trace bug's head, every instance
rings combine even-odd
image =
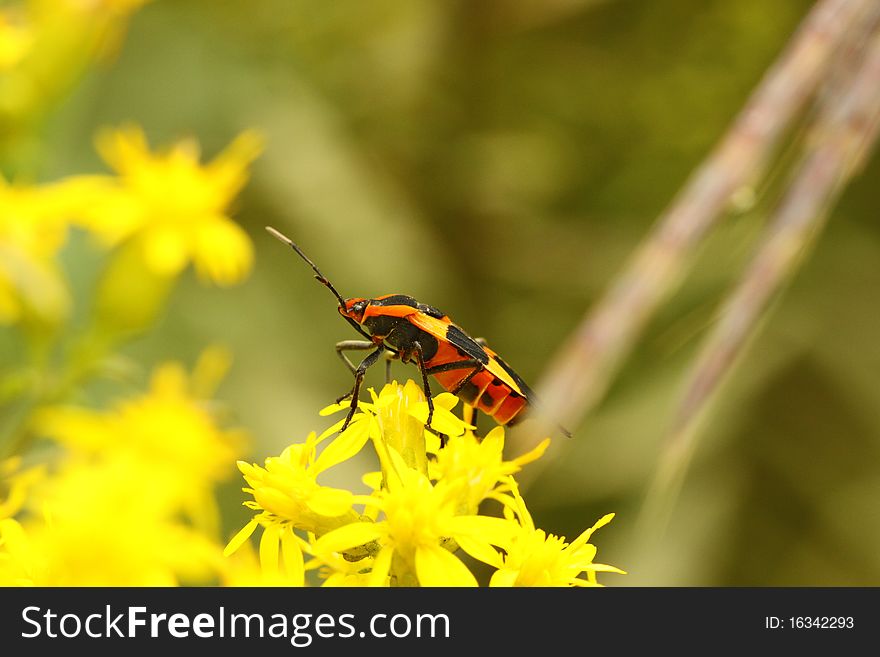
[[[344,317],[349,318],[360,324],[362,323],[363,317],[369,301],[363,298],[352,298],[344,300],[344,306],[340,305],[338,308],[339,313]]]

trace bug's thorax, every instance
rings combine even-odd
[[[344,308],[341,304],[338,308],[339,313],[345,317],[358,323],[371,337],[374,343],[379,344],[385,343],[391,348],[396,350],[407,347],[406,340],[410,331],[407,331],[407,315],[416,311],[416,307],[405,304],[396,304],[392,307],[386,302],[393,297],[409,299],[400,295],[389,295],[378,299],[355,298],[346,299]]]

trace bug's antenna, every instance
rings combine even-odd
[[[321,272],[318,268],[293,241],[272,227],[266,225],[266,230],[277,239],[291,247],[299,256],[309,264],[316,274],[315,277],[318,281],[330,289],[339,301],[340,305],[345,309],[345,300],[338,292],[330,282]]]

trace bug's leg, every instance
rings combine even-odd
[[[475,367],[482,369],[483,365],[478,360],[471,359],[464,360],[441,364],[427,368],[427,373],[431,375],[442,372],[460,369],[465,369]]]
[[[385,355],[385,380],[386,384],[390,384],[392,380],[391,376],[392,372],[391,364],[392,360],[399,356],[393,352],[386,350]]]
[[[342,360],[352,374],[356,373],[356,367],[344,352],[354,350],[369,350],[376,346],[373,342],[362,340],[344,340],[339,342],[335,345],[336,353]]]
[[[345,430],[352,419],[357,408],[359,391],[361,385],[366,371],[370,367],[375,364],[385,348],[380,345],[377,349],[366,357],[355,370],[355,382],[352,390],[350,394],[352,398],[349,412],[343,425],[340,430],[340,432]]]
[[[431,423],[433,418],[434,410],[433,400],[428,380],[428,370],[425,365],[423,355],[422,348],[419,342],[415,341],[413,344],[414,351],[418,365],[422,375],[424,391],[428,405],[428,415],[425,427],[433,430]],[[444,433],[436,432],[440,440],[440,444],[441,448],[445,447],[448,437]]]
[[[470,382],[473,377],[484,369],[481,363],[477,363],[477,365],[459,382],[454,389],[449,392],[457,396],[464,387]]]
[[[479,346],[484,347],[484,348],[488,346],[486,339],[481,337],[476,337],[478,338],[474,338],[474,340]]]
[[[428,371],[424,362],[422,348],[420,342],[414,341],[413,346],[418,366],[422,375],[424,392],[427,400],[429,411],[425,427],[431,427],[431,422],[433,418],[434,407],[428,379]]]
[[[484,369],[484,365],[480,361],[473,359],[467,359],[459,361],[437,365],[426,369],[427,374],[432,374],[459,369],[473,368],[450,392],[457,396],[467,383],[478,373]],[[444,447],[448,438],[444,434],[440,434],[441,447]],[[473,418],[465,419],[465,423],[473,425]]]
[[[455,389],[449,392],[457,396],[464,387],[473,377],[484,369],[482,364],[478,363],[476,367],[468,373],[466,377],[456,385]],[[476,427],[476,407],[468,404],[464,401],[464,408],[462,418],[466,423],[475,427]]]

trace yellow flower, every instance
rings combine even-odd
[[[138,469],[146,469],[150,474],[151,498],[164,501],[168,508],[181,509],[198,522],[210,527],[216,526],[216,507],[213,496],[213,486],[228,476],[230,463],[245,441],[239,430],[220,430],[206,405],[206,398],[222,373],[227,357],[220,349],[207,349],[201,358],[190,381],[181,365],[174,363],[161,364],[153,374],[149,392],[139,397],[119,402],[110,410],[105,412],[79,407],[63,407],[47,409],[36,420],[37,427],[67,447],[72,453],[95,457],[109,457],[130,462]]]
[[[209,581],[219,564],[220,548],[170,511],[155,490],[152,472],[137,461],[121,458],[97,460],[73,459],[35,491],[30,506],[43,512],[42,518],[33,513],[20,523],[9,519],[0,522],[3,544],[0,548],[0,583],[54,586],[115,586],[168,585]]]
[[[96,143],[104,160],[118,173],[118,178],[99,176],[73,178],[66,184],[79,194],[78,215],[85,226],[100,236],[106,244],[114,245],[126,240],[134,240],[147,266],[158,275],[175,276],[192,261],[198,274],[221,285],[239,282],[250,270],[253,256],[251,242],[245,232],[227,216],[229,206],[247,181],[247,168],[261,150],[261,139],[253,132],[242,133],[226,150],[208,164],[200,165],[198,144],[193,140],[184,140],[161,152],[151,153],[142,129],[130,127],[101,133]]]
[[[596,547],[588,542],[594,532],[611,521],[614,514],[605,515],[591,527],[583,532],[572,543],[567,543],[565,538],[549,534],[536,527],[515,484],[510,480],[512,495],[509,507],[519,519],[519,529],[512,541],[505,546],[505,554],[492,564],[498,568],[490,580],[490,586],[597,586],[596,572],[626,573],[616,567],[592,562],[597,552]],[[580,578],[581,574],[587,574],[587,579]]]
[[[238,466],[249,485],[244,491],[253,495],[254,500],[243,503],[249,508],[259,513],[232,538],[224,551],[227,556],[237,551],[259,525],[264,528],[260,544],[260,556],[263,567],[271,572],[279,570],[279,543],[285,569],[293,573],[302,573],[304,541],[294,533],[296,529],[320,535],[346,524],[358,521],[360,516],[352,507],[354,496],[350,491],[319,485],[316,479],[323,471],[349,458],[359,451],[368,438],[361,422],[351,426],[323,449],[319,457],[316,450],[321,440],[312,432],[304,442],[288,446],[280,456],[266,458],[264,467],[239,461]]]
[[[258,555],[247,541],[236,552],[223,560],[220,577],[220,581],[223,586],[247,587],[256,586],[291,586],[300,587],[304,586],[304,569],[276,569],[270,570],[262,567]]]
[[[319,538],[315,545],[315,553],[322,554],[346,551],[375,542],[382,547],[375,555],[369,579],[370,585],[383,585],[390,575],[395,585],[448,586],[477,586],[477,580],[464,564],[446,546],[454,547],[450,539],[476,559],[496,554],[491,545],[504,545],[513,533],[515,523],[499,518],[457,514],[459,492],[443,481],[433,486],[424,474],[408,466],[392,447],[388,452],[391,462],[385,476],[386,489],[377,491],[373,496],[360,496],[363,503],[376,505],[385,516],[377,522],[358,522],[346,525]]]
[[[17,20],[11,11],[4,10],[0,12],[0,72],[13,68],[25,57],[30,50],[34,39],[31,28],[22,21]]]
[[[433,480],[467,481],[463,503],[468,510],[475,513],[482,501],[506,490],[506,486],[498,487],[507,477],[521,470],[522,466],[541,457],[549,444],[549,438],[544,440],[529,452],[510,461],[503,460],[504,438],[504,426],[497,426],[480,440],[471,432],[449,438],[445,447],[436,451],[436,459],[431,463],[430,471]]]
[[[394,381],[385,385],[378,395],[370,388],[372,403],[360,401],[350,426],[360,425],[372,441],[384,468],[387,462],[386,452],[389,447],[395,450],[409,466],[427,475],[428,452],[435,452],[439,445],[438,436],[425,429],[429,409],[422,390],[414,381],[408,380],[403,386]],[[434,409],[432,428],[449,436],[458,436],[473,428],[451,412],[459,400],[449,393],[442,393],[433,397]],[[350,401],[328,406],[320,411],[321,416],[350,410]],[[341,420],[324,432],[323,437],[339,430],[345,420]]]
[[[255,500],[244,504],[260,513],[229,542],[227,555],[239,548],[259,525],[265,527],[259,549],[264,571],[276,572],[281,568],[280,551],[285,569],[297,574],[316,569],[325,586],[476,586],[477,578],[455,553],[460,548],[464,553],[497,569],[491,581],[492,585],[595,585],[598,571],[623,572],[613,567],[594,563],[595,547],[587,542],[594,530],[611,520],[608,515],[570,544],[535,528],[512,476],[525,464],[541,457],[549,441],[545,440],[530,452],[507,462],[503,457],[504,428],[496,428],[480,442],[472,432],[473,427],[451,414],[458,399],[445,393],[434,398],[435,411],[432,426],[450,437],[442,449],[438,436],[425,429],[429,406],[416,383],[409,381],[404,385],[387,384],[378,395],[370,389],[371,402],[360,402],[349,426],[316,457],[316,445],[342,428],[343,418],[317,437],[313,433],[304,444],[290,446],[280,457],[267,459],[266,469],[240,463]],[[362,478],[373,494],[361,495],[317,485],[316,474],[357,454],[368,441],[375,449],[382,472],[367,472]],[[479,504],[488,498],[503,504],[505,518],[479,515]],[[349,402],[323,408],[322,416],[349,410]],[[351,505],[363,505],[364,512],[358,516]],[[338,505],[333,510],[344,515],[330,514],[330,501]],[[293,532],[306,530],[306,539]]]
[[[0,324],[8,324],[30,317],[55,324],[66,315],[69,305],[68,291],[56,265],[55,256],[66,239],[67,231],[64,197],[55,186],[11,185],[0,175]]]
[[[318,555],[305,564],[306,570],[317,570],[319,577],[323,580],[321,586],[330,588],[335,587],[364,587],[369,585],[374,562],[374,557],[367,557],[353,561],[347,559],[339,553],[331,552],[326,552]],[[388,582],[387,578],[379,585],[386,586]]]
[[[67,453],[49,473],[22,471],[14,460],[3,467],[12,473],[9,495],[3,504],[7,515],[17,514],[0,522],[0,582],[42,585],[170,585],[213,582],[224,566],[221,547],[216,540],[218,515],[212,487],[229,473],[229,462],[240,447],[240,433],[218,429],[205,404],[229,362],[221,350],[206,349],[191,376],[187,376],[179,364],[169,363],[156,368],[148,394],[120,402],[106,413],[75,407],[46,409],[35,419],[33,427],[58,440]]]

